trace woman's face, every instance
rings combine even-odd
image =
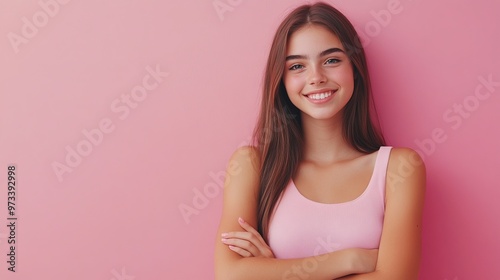
[[[286,59],[283,79],[286,90],[291,101],[302,113],[303,118],[308,116],[315,119],[331,119],[335,117],[342,117],[340,113],[352,96],[354,88],[354,82],[352,65],[338,37],[323,26],[315,25],[306,25],[292,34],[289,39],[286,52]]]

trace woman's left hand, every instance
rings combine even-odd
[[[243,257],[259,257],[274,258],[274,254],[270,248],[265,242],[261,235],[250,225],[241,218],[239,218],[238,221],[240,225],[245,231],[235,232],[222,233],[222,237],[221,241],[225,244],[229,246],[229,250],[230,249],[238,254]]]

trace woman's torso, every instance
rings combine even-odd
[[[296,258],[316,255],[348,248],[378,248],[383,225],[386,171],[391,147],[381,147],[379,151],[374,153],[374,162],[371,168],[365,168],[359,171],[359,178],[355,178],[358,171],[353,171],[346,176],[352,179],[343,181],[339,179],[336,183],[326,177],[324,179],[328,184],[317,183],[320,189],[306,186],[303,180],[296,180],[304,185],[301,189],[296,186],[294,180],[290,180],[281,197],[270,220],[268,236],[269,245],[277,258]],[[346,181],[353,185],[350,191],[344,192]],[[341,200],[347,198],[345,202],[339,202],[339,196]],[[335,192],[338,197],[332,197]],[[363,184],[363,180],[370,182]],[[315,182],[321,182],[322,178]]]

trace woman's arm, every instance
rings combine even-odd
[[[421,249],[422,212],[424,203],[426,175],[424,163],[420,157],[415,151],[405,148],[392,149],[387,172],[386,189],[386,206],[384,223],[376,268],[374,272],[339,278],[345,280],[409,280],[418,279]]]
[[[313,257],[294,259],[279,259],[263,257],[243,257],[230,249],[228,245],[224,244],[221,240],[222,233],[242,231],[237,218],[241,217],[255,229],[257,224],[258,184],[259,177],[258,172],[259,163],[257,154],[254,148],[246,147],[238,149],[233,155],[227,169],[226,180],[224,188],[224,202],[223,211],[216,240],[215,253],[215,280],[244,279],[267,280],[280,279],[278,280],[307,279],[328,280],[333,279],[354,273],[373,271],[376,257],[372,251],[360,249],[349,249]]]

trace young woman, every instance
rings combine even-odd
[[[409,280],[418,278],[421,241],[421,220],[425,186],[425,168],[418,154],[410,149],[384,146],[383,140],[370,119],[370,86],[365,55],[353,26],[339,11],[324,3],[298,7],[281,23],[274,38],[267,63],[260,116],[255,132],[255,146],[240,148],[233,155],[229,163],[224,192],[224,207],[217,237],[215,253],[215,274],[217,280],[234,279],[310,279]]]

